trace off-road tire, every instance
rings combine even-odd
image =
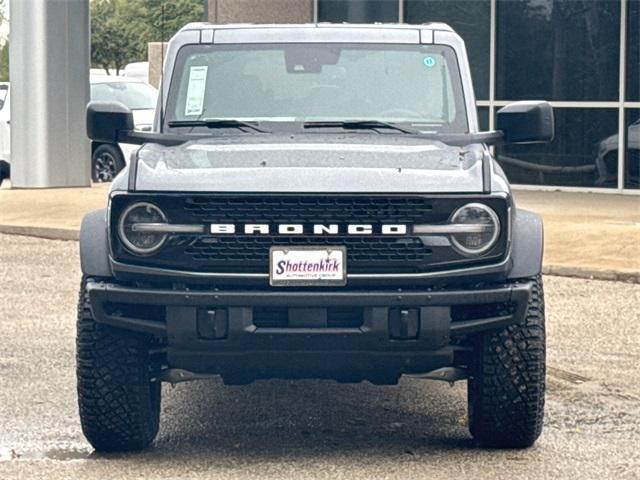
[[[529,279],[534,284],[524,320],[521,324],[511,325],[498,332],[488,332],[477,336],[474,340],[472,375],[468,382],[469,427],[473,437],[482,447],[497,448],[529,448],[541,434],[543,423],[545,384],[545,329],[544,298],[542,280],[540,276]]]
[[[86,289],[87,278],[83,278],[79,295],[77,333],[77,384],[80,419],[84,435],[95,449],[102,452],[141,450],[150,445],[158,432],[161,394],[160,382],[152,381],[150,353],[151,336],[123,330],[97,323],[93,318]]]

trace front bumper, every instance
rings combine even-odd
[[[457,337],[506,326],[523,321],[532,287],[530,283],[515,283],[450,290],[393,291],[363,290],[326,291],[308,290],[201,290],[140,288],[111,283],[89,282],[87,288],[95,321],[116,327],[149,333],[166,340],[168,366],[200,373],[215,373],[231,379],[285,377],[335,378],[350,381],[365,379],[393,379],[404,373],[423,373],[452,364]],[[349,315],[358,316],[355,324]]]

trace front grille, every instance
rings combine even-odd
[[[468,196],[376,195],[313,195],[165,194],[161,195],[122,195],[112,198],[112,226],[125,207],[136,201],[149,201],[161,207],[171,223],[201,224],[208,232],[210,224],[269,224],[271,232],[277,232],[277,224],[338,224],[340,235],[313,235],[307,227],[304,235],[254,234],[173,234],[159,253],[145,258],[131,254],[120,244],[117,234],[111,231],[114,257],[119,261],[141,265],[180,270],[233,273],[267,273],[269,266],[269,251],[271,246],[345,246],[347,253],[347,269],[349,273],[415,273],[470,264],[493,262],[505,254],[507,234],[504,228],[497,245],[483,259],[469,259],[456,252],[447,241],[435,241],[412,235],[383,235],[379,233],[380,224],[407,225],[407,231],[411,232],[411,225],[423,223],[437,224],[446,222],[454,210],[471,201],[484,201],[497,211],[503,225],[507,225],[507,204],[504,198]],[[346,235],[347,224],[362,224],[373,225],[374,235]]]
[[[185,211],[193,217],[211,223],[226,221],[240,223],[262,223],[266,220],[275,223],[311,223],[315,222],[352,223],[356,220],[363,220],[380,222],[409,223],[418,218],[422,218],[432,210],[432,202],[425,198],[415,197],[322,196],[209,197],[208,197],[187,197],[184,206]]]
[[[431,253],[431,249],[425,247],[418,238],[392,238],[379,236],[363,238],[344,236],[318,237],[261,237],[240,235],[235,236],[216,238],[195,238],[185,249],[185,254],[195,262],[212,263],[223,259],[227,262],[249,262],[262,265],[268,264],[270,246],[317,246],[321,247],[330,246],[347,246],[347,265],[362,263],[374,264],[378,267],[383,267],[389,263],[400,262],[413,262],[419,264],[426,262]]]

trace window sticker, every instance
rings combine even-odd
[[[203,112],[204,97],[206,85],[208,66],[192,66],[190,69],[186,101],[185,104],[185,116],[190,116],[201,115]]]
[[[424,58],[423,62],[425,66],[430,68],[434,66],[435,66],[436,62],[434,58],[430,56]]]

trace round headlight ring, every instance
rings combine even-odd
[[[450,239],[455,249],[464,255],[469,256],[478,256],[483,254],[490,250],[495,245],[500,233],[500,221],[498,216],[493,209],[481,203],[469,203],[457,209],[450,217],[450,223],[454,224],[458,224],[457,217],[459,217],[462,212],[469,209],[478,209],[487,214],[491,221],[491,223],[494,227],[492,235],[489,240],[481,247],[477,249],[471,249],[461,244],[456,238],[456,234],[451,234]]]
[[[120,239],[126,248],[133,253],[139,255],[151,255],[157,252],[164,244],[168,238],[168,234],[154,233],[147,233],[147,235],[158,237],[158,239],[151,247],[141,247],[132,242],[127,236],[127,218],[136,210],[141,208],[154,213],[159,217],[154,219],[150,218],[147,222],[154,223],[167,223],[167,217],[161,209],[152,203],[146,202],[137,202],[126,208],[120,216],[118,224],[118,234]]]

